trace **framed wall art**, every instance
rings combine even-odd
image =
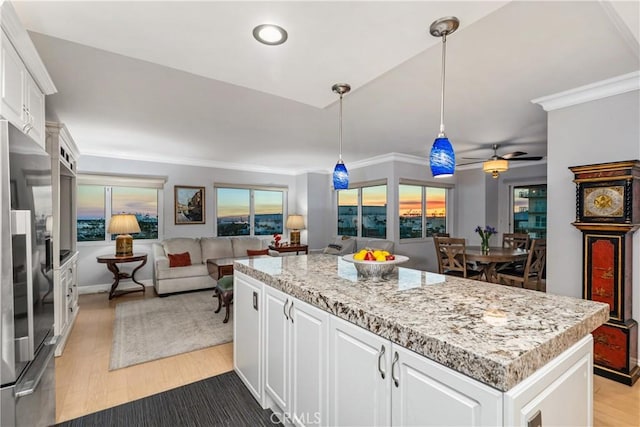
[[[174,205],[175,225],[198,224],[205,224],[205,187],[183,186],[174,186]]]

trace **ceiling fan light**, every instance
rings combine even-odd
[[[483,171],[492,174],[493,178],[497,178],[499,175],[499,173],[507,171],[509,169],[508,165],[508,161],[504,159],[494,159],[483,162]]]
[[[335,190],[341,190],[348,189],[349,181],[349,176],[348,171],[342,160],[338,160],[335,166],[333,173],[333,185]]]
[[[439,136],[434,142],[432,146],[429,159],[430,159],[430,165],[432,176],[435,178],[444,178],[453,176],[455,169],[455,154],[452,146],[449,140],[446,136]]]

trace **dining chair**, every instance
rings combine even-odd
[[[434,237],[434,243],[438,260],[438,269],[440,274],[444,274],[473,279],[479,279],[482,274],[481,271],[472,269],[467,265],[466,256],[466,243],[464,238]]]
[[[528,233],[503,233],[502,247],[505,248],[527,250],[530,243],[530,239]],[[498,271],[510,269],[524,268],[524,263],[521,261],[513,263],[509,263],[501,265],[498,269]]]
[[[527,260],[523,268],[514,268],[498,271],[497,277],[498,283],[513,286],[518,284],[523,288],[528,288],[529,285],[535,284],[535,290],[541,291],[541,281],[544,269],[546,265],[546,239],[532,239]]]
[[[520,249],[527,250],[530,242],[529,235],[526,233],[504,233],[502,243],[503,248]]]

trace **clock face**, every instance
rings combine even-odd
[[[624,216],[624,186],[610,186],[608,187],[592,187],[584,189],[584,210],[583,217],[610,217],[612,218]]]

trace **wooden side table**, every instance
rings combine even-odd
[[[276,251],[280,253],[290,253],[295,252],[297,256],[300,252],[304,252],[304,254],[308,254],[308,245],[298,245],[278,246],[278,247],[271,245],[270,244],[269,249]]]
[[[97,257],[97,262],[107,264],[107,268],[111,271],[114,277],[114,281],[109,292],[109,300],[124,294],[141,291],[145,294],[145,286],[134,278],[135,273],[145,265],[147,261],[147,253],[135,253],[131,256],[126,256],[104,255]],[[130,279],[135,283],[141,286],[141,289],[122,290],[116,293],[117,288],[121,279]],[[142,262],[129,273],[121,272],[116,264],[121,263],[129,263],[132,262]]]

